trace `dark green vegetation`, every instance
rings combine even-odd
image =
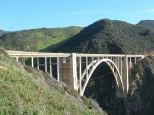
[[[125,22],[119,21],[114,21],[106,19],[104,20],[100,20],[85,28],[78,34],[69,39],[64,43],[60,45],[56,48],[51,50],[57,52],[57,51],[62,52],[60,51],[67,52],[77,52],[96,53],[143,53],[144,50],[149,50],[154,49],[154,30],[140,26],[136,25],[133,25]]]
[[[73,36],[78,33],[79,33],[82,28],[80,27],[69,27],[65,28],[55,28],[49,29],[45,28],[39,29],[26,30],[13,32],[6,32],[0,31],[0,47],[2,47],[6,49],[16,50],[33,51],[39,51],[46,48],[47,47],[52,45],[52,47],[54,47],[58,44]]]
[[[149,50],[154,49],[154,29],[148,28],[143,26],[143,22],[147,22],[142,20],[139,24],[135,25],[130,24],[125,22],[105,19],[98,21],[83,29],[79,27],[58,28],[52,29],[46,29],[46,28],[30,30],[26,30],[15,32],[5,32],[1,31],[0,34],[0,46],[7,49],[19,50],[34,51],[41,51],[62,52],[76,52],[97,53],[142,53],[145,51]]]
[[[68,94],[69,90],[65,90],[65,89],[62,84],[58,83],[53,79],[50,79],[48,75],[44,73],[38,71],[29,67],[25,67],[18,63],[8,57],[6,53],[2,50],[0,50],[0,115],[97,115],[99,114],[93,110],[95,109],[88,109],[88,108],[80,98],[76,95],[76,97],[72,96]],[[101,113],[103,114],[105,115],[105,113]]]
[[[154,115],[154,109],[153,111],[154,105],[154,57],[147,57],[140,62],[139,61],[137,66],[136,64],[134,69],[132,69],[132,77],[130,79],[130,91],[125,103],[127,111],[127,114],[132,115]]]
[[[146,27],[153,28],[154,30],[154,20],[143,20],[139,22],[138,25],[140,25]]]

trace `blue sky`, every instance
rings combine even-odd
[[[116,20],[121,20],[126,21],[130,23],[136,24],[139,21],[145,19],[154,19],[154,0],[0,0],[0,29],[9,31],[13,31],[26,29],[39,28],[45,27],[48,28],[56,27],[77,26],[86,26],[100,19],[106,18]]]

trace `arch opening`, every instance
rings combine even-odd
[[[122,103],[120,102],[124,100],[123,99],[116,96],[117,84],[115,77],[110,67],[107,63],[103,62],[101,63],[100,63],[94,71],[85,89],[84,96],[94,99],[99,105],[99,106],[110,114],[117,112],[117,109],[126,110],[124,109],[125,108],[121,109],[123,106],[119,107],[119,104],[117,103]],[[115,113],[114,115],[116,115]]]
[[[89,83],[89,81],[94,72],[101,64],[102,63],[106,63],[112,72],[116,81],[117,85],[117,92],[116,94],[120,97],[125,96],[123,95],[124,93],[124,87],[122,79],[122,76],[121,76],[119,71],[117,67],[112,60],[108,59],[103,59],[99,61],[96,61],[96,60],[90,63],[87,67],[83,73],[81,77],[81,84],[80,89],[81,87],[80,94],[82,97],[84,93],[88,83]]]

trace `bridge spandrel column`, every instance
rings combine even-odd
[[[122,65],[122,79],[124,87],[124,93],[127,94],[129,89],[129,81],[128,68],[128,58],[126,55],[122,61],[123,62]]]

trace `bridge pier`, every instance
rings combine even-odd
[[[65,83],[69,86],[75,88],[73,89],[78,90],[77,78],[76,65],[76,54],[74,53],[72,53],[69,57],[65,58],[66,57],[60,58],[59,63],[59,71],[60,81],[64,82]]]

